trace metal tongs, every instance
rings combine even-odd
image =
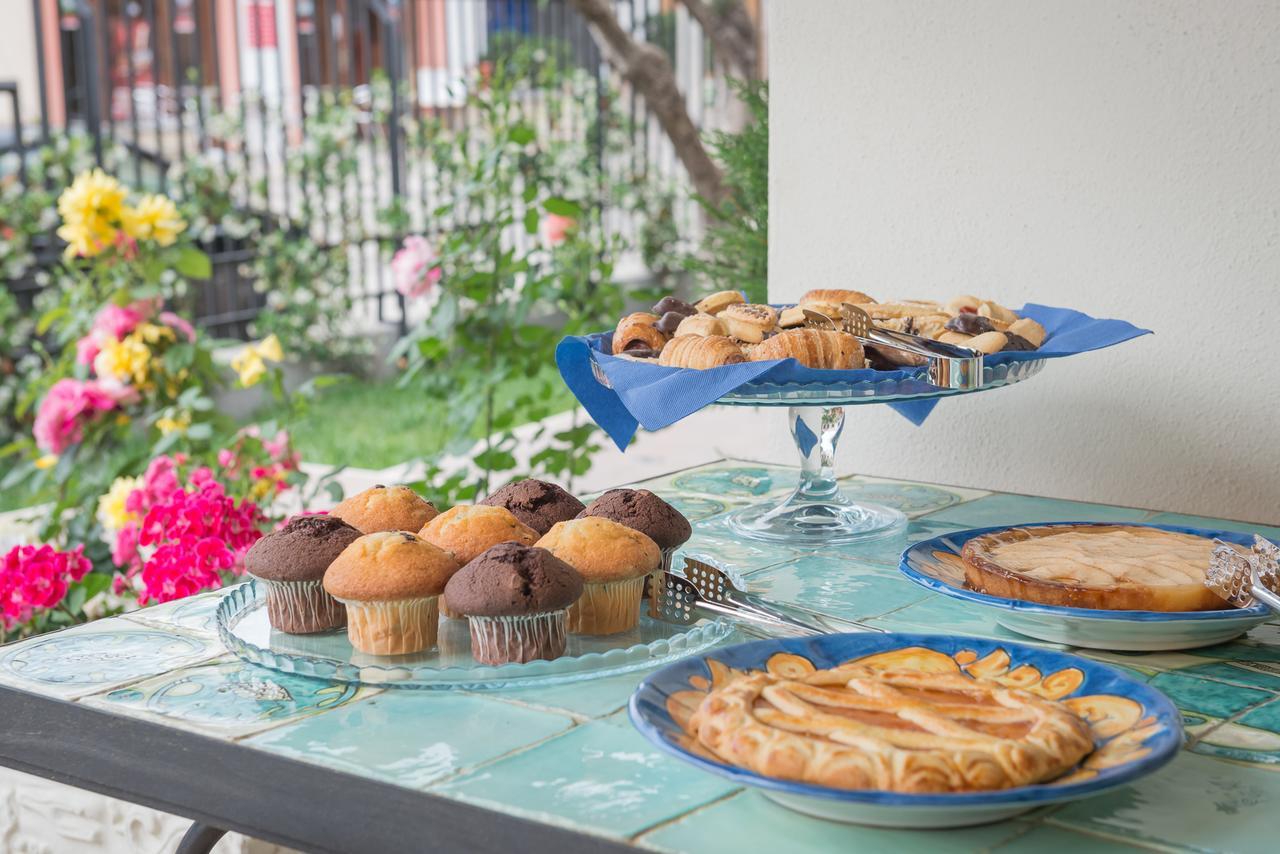
[[[1206,586],[1236,607],[1246,608],[1258,601],[1280,615],[1280,547],[1256,534],[1251,552],[1243,552],[1235,545],[1216,539],[1205,581]]]
[[[702,561],[685,557],[684,576],[669,572],[663,572],[651,593],[651,615],[662,621],[682,625],[691,625],[703,618],[727,617],[749,633],[766,637],[798,637],[835,633],[868,631],[881,632],[885,630],[856,621],[840,619],[791,604],[773,602],[739,588],[722,570]]]
[[[841,305],[841,328],[864,343],[891,349],[904,354],[909,363],[928,367],[928,383],[939,387],[960,390],[972,390],[981,387],[983,380],[983,354],[970,349],[910,334],[877,327],[866,312],[860,307],[846,303]],[[818,325],[835,325],[834,320],[820,313],[805,309],[804,314],[807,320]]]

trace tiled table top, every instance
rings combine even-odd
[[[1120,791],[981,828],[941,831],[893,831],[834,824],[787,811],[760,796],[662,755],[632,729],[623,708],[643,672],[564,686],[493,693],[440,693],[361,688],[288,676],[243,663],[223,650],[212,625],[218,592],[0,648],[0,684],[197,733],[325,767],[660,851],[781,850],[796,852],[843,850],[999,851],[1116,850],[1274,851],[1274,805],[1280,802],[1280,624],[1266,624],[1235,642],[1198,651],[1150,654],[1083,653],[1123,666],[1172,697],[1184,714],[1190,743],[1168,768]],[[695,520],[695,536],[686,549],[715,555],[746,574],[752,587],[770,595],[891,628],[1016,638],[964,604],[928,592],[897,575],[900,539],[812,552],[743,542],[727,533],[719,514],[794,486],[795,470],[746,463],[721,462],[644,482]],[[1280,529],[1098,505],[854,477],[843,482],[850,495],[898,507],[910,515],[909,541],[967,527],[1019,522],[1064,520],[1163,521],[1256,531],[1276,538]]]

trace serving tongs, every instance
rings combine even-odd
[[[864,309],[848,303],[841,305],[840,328],[866,344],[895,351],[903,361],[916,366],[927,366],[927,377],[930,384],[943,388],[961,390],[973,390],[981,387],[983,379],[983,354],[974,350],[919,336],[877,327]],[[833,318],[804,308],[804,316],[812,325],[837,327]]]
[[[1238,608],[1246,608],[1258,601],[1280,615],[1280,546],[1254,534],[1254,544],[1250,552],[1244,553],[1235,545],[1216,539],[1205,581],[1207,587]]]
[[[660,620],[679,625],[691,625],[703,618],[726,617],[750,634],[767,637],[796,637],[848,632],[885,631],[861,622],[837,618],[794,605],[774,602],[739,588],[722,570],[702,561],[685,557],[684,575],[664,571],[651,592],[651,615]]]

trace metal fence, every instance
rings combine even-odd
[[[576,72],[574,107],[564,122],[620,184],[632,177],[682,184],[685,178],[673,149],[637,93],[606,64],[585,23],[566,0],[59,0],[57,17],[41,13],[52,4],[35,0],[37,45],[58,44],[53,55],[40,50],[40,126],[6,143],[21,152],[66,127],[89,133],[99,160],[109,147],[124,148],[126,162],[121,177],[138,186],[164,189],[185,177],[178,165],[197,162],[222,174],[235,205],[278,227],[305,231],[322,243],[349,245],[353,294],[365,320],[405,325],[405,305],[388,280],[387,253],[402,234],[432,230],[437,188],[420,129],[434,122],[455,130],[477,120],[467,92],[505,52],[534,45]],[[695,122],[714,127],[728,111],[729,96],[715,75],[708,40],[681,6],[660,0],[620,0],[614,7],[620,21],[635,37],[660,45],[672,61]],[[245,272],[254,244],[216,233],[208,246],[215,264],[215,280],[202,288],[195,310],[200,323],[220,335],[244,336],[265,301]],[[634,229],[632,218],[608,197],[600,199],[616,232]],[[622,139],[605,140],[602,110],[625,116]],[[343,166],[334,171],[312,156],[318,139],[328,142]],[[385,223],[387,209],[400,211],[398,223]],[[9,283],[16,291],[31,291],[29,283]],[[532,85],[522,97],[539,98]]]

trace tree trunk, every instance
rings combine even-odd
[[[679,0],[698,22],[710,41],[718,59],[725,69],[727,75],[744,80],[753,80],[759,77],[759,61],[756,30],[753,21],[739,0],[717,4],[718,8],[714,9],[704,0]]]
[[[639,92],[671,141],[698,194],[715,205],[724,198],[723,174],[704,147],[698,128],[689,116],[684,96],[676,83],[674,70],[664,53],[653,45],[636,41],[619,24],[609,0],[571,0],[574,7],[593,26],[610,62]]]

